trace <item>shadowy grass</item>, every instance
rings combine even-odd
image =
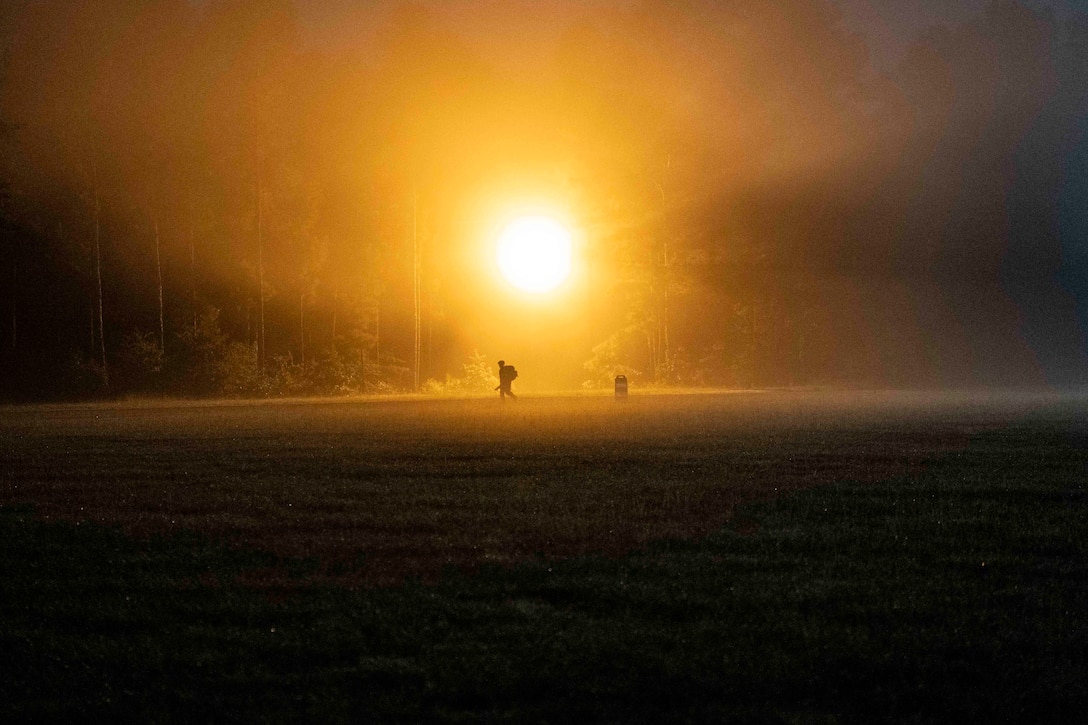
[[[779,422],[769,426],[703,403],[710,447],[685,434],[688,413],[663,407],[641,450],[624,454],[644,462],[665,451],[690,472],[675,481],[711,489],[715,469],[724,485],[751,479],[754,493],[788,488],[788,497],[758,496],[705,536],[699,516],[689,536],[680,513],[671,522],[678,534],[615,551],[592,548],[613,539],[593,538],[580,554],[512,557],[504,567],[483,560],[419,581],[433,566],[409,566],[429,548],[419,547],[399,562],[408,580],[396,586],[360,586],[359,571],[343,579],[327,574],[323,556],[286,556],[294,546],[258,548],[270,533],[227,545],[211,531],[130,530],[124,523],[45,521],[28,505],[0,508],[0,652],[0,721],[103,717],[126,720],[634,722],[691,721],[912,721],[1057,719],[1088,704],[1088,493],[1083,482],[1088,455],[1085,413],[1060,401],[917,412],[900,404],[827,417],[828,402],[784,410],[780,400],[766,403]],[[625,459],[585,450],[588,485],[609,489]],[[402,521],[423,519],[444,500],[420,496]],[[254,529],[274,528],[278,519],[252,517]],[[544,483],[552,491],[574,483],[562,476]],[[655,492],[647,483],[633,488],[635,497]],[[540,442],[514,437],[522,452]],[[480,533],[466,531],[456,541],[479,541]],[[599,504],[613,495],[585,493]],[[512,482],[500,471],[491,485]],[[514,506],[512,495],[491,506]]]
[[[878,480],[924,464],[929,453],[963,445],[956,430],[909,429],[913,449],[904,454],[899,429],[869,430],[863,422],[882,408],[880,401],[850,406],[840,421],[838,399],[759,395],[689,396],[633,397],[622,406],[609,399],[527,399],[503,406],[492,400],[349,403],[40,407],[9,409],[0,419],[0,442],[7,465],[0,469],[0,503],[31,505],[43,519],[81,520],[119,526],[136,537],[188,529],[227,543],[271,552],[282,558],[313,559],[326,575],[347,584],[393,583],[410,574],[432,579],[449,566],[467,569],[487,563],[603,552],[617,555],[660,538],[703,536],[719,528],[740,501],[837,480]]]

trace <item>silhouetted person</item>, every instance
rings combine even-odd
[[[500,392],[500,399],[504,402],[507,395],[515,400],[517,396],[512,393],[511,386],[514,379],[517,378],[518,374],[514,366],[505,364],[505,360],[498,361],[499,373],[499,384],[495,389]]]

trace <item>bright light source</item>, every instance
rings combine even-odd
[[[553,218],[545,216],[525,216],[516,219],[506,226],[499,237],[496,253],[498,266],[506,280],[519,289],[531,293],[544,293],[554,290],[565,282],[571,273],[572,261],[572,244],[571,235],[565,227]]]

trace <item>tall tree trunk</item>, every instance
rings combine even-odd
[[[333,350],[337,350],[337,332],[338,312],[342,299],[342,295],[340,285],[336,283],[332,296],[331,325],[331,338]]]
[[[751,350],[749,364],[749,388],[753,388],[757,382],[759,343],[757,324],[757,307],[754,297],[750,307],[749,332],[750,340],[749,345]]]
[[[413,291],[414,313],[414,384],[413,391],[418,392],[420,388],[421,335],[421,253],[418,235],[418,220],[417,197],[416,189],[413,184],[412,211],[413,263]]]
[[[191,204],[190,209],[189,239],[190,273],[190,291],[189,300],[192,329],[195,337],[197,326],[196,291],[195,245],[195,210]]]
[[[156,219],[154,223],[154,230],[158,295],[159,319],[159,348],[161,353],[165,351],[164,312],[164,298],[160,246],[160,240],[158,220]]]
[[[263,190],[260,160],[258,157],[257,166],[257,229],[258,263],[258,285],[259,289],[258,304],[257,349],[258,367],[263,370],[266,356],[265,343],[265,293],[263,259],[263,207],[262,196]]]
[[[667,368],[670,361],[669,316],[669,297],[670,275],[668,253],[668,241],[667,236],[663,241],[663,257],[662,261],[663,275],[663,294],[661,317],[661,327],[663,354],[664,362]],[[666,228],[666,235],[669,233]]]
[[[305,290],[303,289],[300,293],[300,363],[305,365],[305,312],[304,308]]]
[[[104,339],[104,327],[103,292],[101,268],[100,219],[100,202],[97,175],[97,162],[94,166],[94,229],[96,276],[97,288],[97,312],[99,335],[99,352],[104,386],[109,388],[109,376],[107,364],[106,349]]]
[[[11,349],[14,356],[17,349],[17,297],[18,261],[13,253],[12,266],[11,303]]]
[[[657,185],[661,199],[662,219],[661,274],[661,297],[660,318],[658,322],[658,343],[661,361],[667,369],[670,358],[669,323],[669,289],[670,281],[668,247],[669,223],[664,184],[664,180]],[[666,162],[666,172],[671,165],[671,155]],[[657,377],[655,368],[655,379]]]
[[[376,374],[380,380],[380,352],[381,330],[380,301],[376,299],[374,313],[374,358]],[[362,387],[364,393],[368,392],[369,378],[367,372],[367,353],[365,345],[361,347],[362,353],[362,368],[363,372],[362,381]]]

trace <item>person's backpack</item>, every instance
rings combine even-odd
[[[518,377],[518,373],[516,369],[512,364],[504,366],[505,379],[509,381],[513,381]]]

